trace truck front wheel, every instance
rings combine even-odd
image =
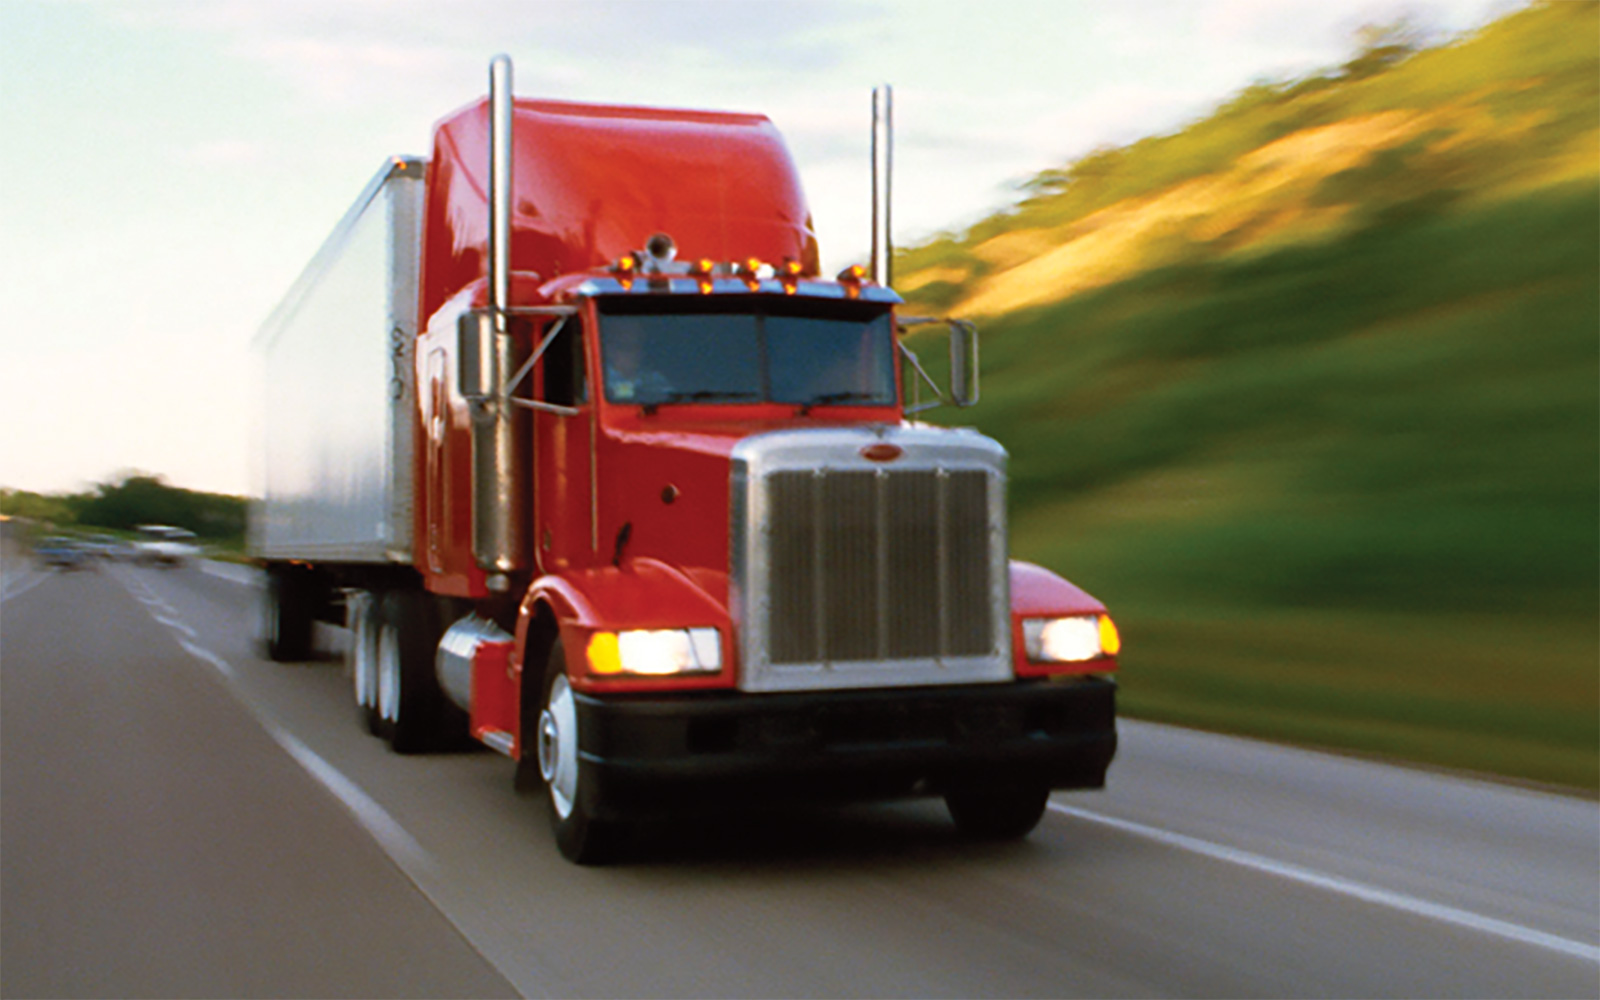
[[[1020,839],[1031,832],[1040,821],[1047,807],[1049,788],[1041,784],[997,784],[989,787],[954,789],[945,794],[946,804],[958,830],[964,835],[975,839],[992,840]]]
[[[568,860],[578,864],[597,864],[609,859],[614,851],[617,831],[613,826],[593,819],[584,805],[579,757],[579,720],[576,699],[568,679],[563,645],[559,639],[553,645],[546,669],[542,707],[534,735],[541,777],[549,793],[553,830],[559,850]]]

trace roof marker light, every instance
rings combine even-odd
[[[793,258],[785,258],[778,273],[786,295],[793,295],[797,293],[798,282],[803,272],[803,265],[800,261]]]
[[[765,264],[755,257],[750,257],[742,264],[736,267],[735,272],[738,277],[742,279],[748,289],[753,292],[759,291],[761,280],[761,272],[764,267],[770,275],[771,271],[770,266]]]
[[[639,270],[639,263],[635,254],[629,253],[618,258],[612,265],[612,270],[617,276],[620,284],[625,291],[631,291],[634,279]]]

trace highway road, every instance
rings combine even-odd
[[[959,841],[938,802],[777,811],[681,822],[658,830],[620,866],[575,868],[555,852],[540,799],[512,792],[510,762],[490,752],[398,758],[359,728],[336,655],[298,666],[264,662],[255,648],[257,590],[248,573],[209,564],[168,571],[119,565],[72,573],[41,572],[8,557],[0,579],[0,989],[5,996],[1213,996],[1600,997],[1600,806],[1587,800],[1128,721],[1107,792],[1058,794],[1040,828],[1025,842],[979,846]],[[331,627],[320,638],[331,651],[344,637]]]

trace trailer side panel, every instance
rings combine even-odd
[[[412,553],[413,389],[409,375],[417,329],[417,294],[425,163],[417,159],[394,159],[378,173],[259,332],[255,342],[260,374],[260,448],[251,541],[252,553],[263,559],[361,563],[410,562]]]

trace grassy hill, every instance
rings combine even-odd
[[[972,228],[902,252],[895,267],[912,308],[978,317],[984,325],[984,400],[974,412],[935,411],[993,434],[1012,451],[1014,550],[1080,582],[1110,604],[1125,632],[1123,706],[1129,714],[1600,790],[1600,4],[1561,3],[1528,8],[1450,45],[1418,52],[1368,51],[1330,75],[1252,88],[1182,132],[1107,151],[1034,179],[1022,203]]]

